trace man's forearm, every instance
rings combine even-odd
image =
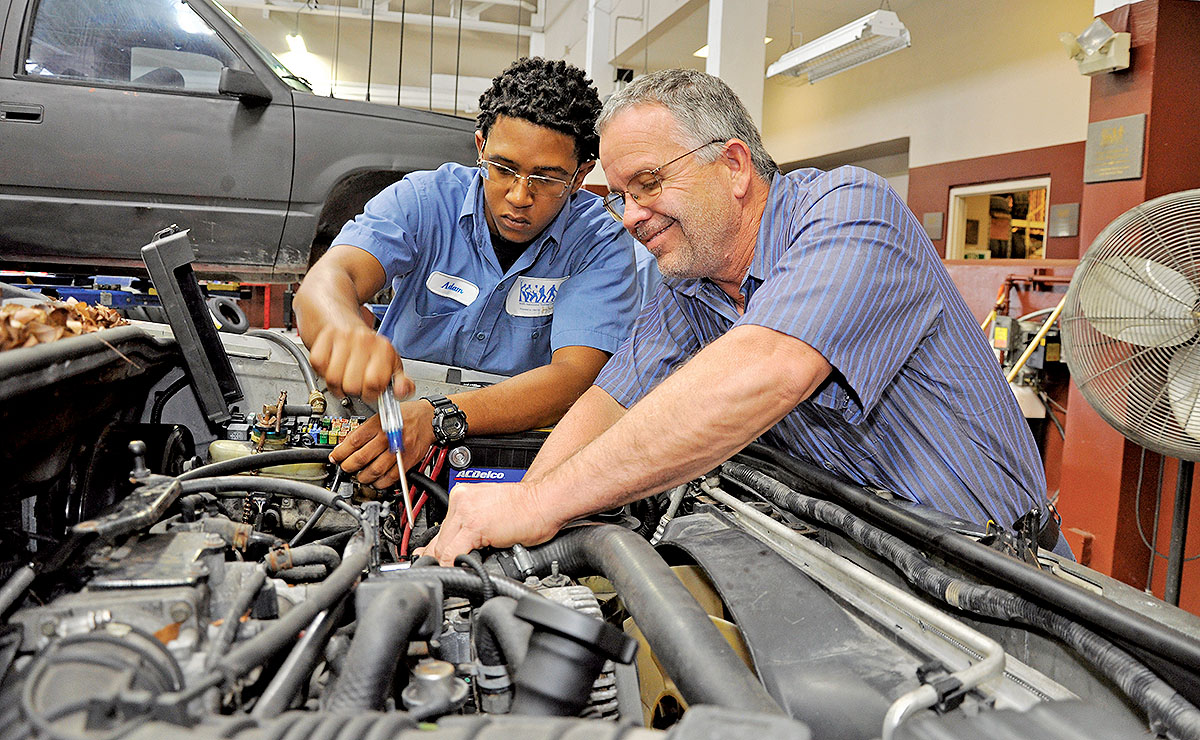
[[[544,443],[526,474],[525,478],[531,481],[545,475],[612,426],[625,413],[625,409],[607,393],[594,384],[579,399],[556,426]]]
[[[547,426],[558,422],[570,407],[591,384],[608,355],[592,348],[567,348],[568,356],[565,360],[558,352],[550,364],[535,368],[491,386],[452,395],[451,399],[464,411],[471,434],[494,434],[516,432]]]
[[[795,339],[761,327],[744,326],[715,341],[612,424],[593,441],[532,481],[531,496],[560,526],[580,516],[603,511],[688,480],[711,469],[771,427],[819,386],[831,371],[827,362],[813,349]]]
[[[362,311],[362,304],[383,286],[385,276],[382,268],[374,257],[354,247],[341,245],[335,246],[315,264],[305,277],[295,295],[293,306],[296,313],[299,333],[306,346],[310,347],[322,329],[329,325],[347,327],[366,323]]]
[[[353,282],[347,274],[330,271],[310,273],[297,291],[293,304],[296,315],[299,334],[306,346],[310,346],[323,328],[330,324],[348,325],[356,321],[361,323],[362,319]]]

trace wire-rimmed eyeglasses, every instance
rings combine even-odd
[[[543,196],[553,198],[560,198],[567,193],[573,182],[578,171],[578,167],[568,182],[558,178],[541,175],[522,175],[512,168],[496,162],[481,158],[477,162],[477,166],[484,178],[489,181],[507,189],[511,188],[520,180],[524,180],[531,196]]]
[[[662,184],[666,177],[659,174],[662,169],[713,144],[725,144],[726,139],[709,141],[654,168],[637,172],[630,178],[625,191],[611,191],[602,200],[607,211],[618,221],[623,221],[626,196],[631,197],[640,205],[644,207],[652,204],[662,192]]]

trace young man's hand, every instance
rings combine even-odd
[[[415,391],[414,383],[402,372],[402,363],[391,342],[364,324],[338,325],[330,323],[321,328],[310,348],[310,360],[315,372],[324,378],[330,390],[340,395],[360,397],[372,402],[390,386],[394,377],[397,396],[403,398]]]
[[[400,472],[395,456],[390,452],[386,436],[382,431],[380,416],[376,414],[363,423],[332,450],[330,460],[355,476],[360,483],[383,489],[398,484]],[[405,451],[403,455],[405,470],[409,470],[420,462],[435,440],[432,427],[433,408],[427,401],[417,400],[401,403],[401,411],[404,418],[404,441]]]

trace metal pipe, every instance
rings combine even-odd
[[[1187,530],[1192,482],[1194,471],[1194,462],[1189,460],[1180,460],[1178,466],[1176,488],[1164,598],[1167,603],[1178,606],[1179,602],[1181,581]]]
[[[707,489],[709,496],[734,510],[740,518],[746,519],[798,549],[806,557],[818,560],[841,575],[860,583],[897,609],[921,618],[981,656],[980,660],[950,675],[960,682],[964,690],[969,690],[990,679],[1003,674],[1006,658],[1004,650],[998,642],[964,625],[959,621],[826,548],[816,545],[789,528],[746,504],[717,486]],[[925,685],[901,696],[892,703],[885,715],[882,731],[882,740],[892,740],[896,728],[913,713],[936,703],[939,697],[932,687]],[[751,533],[758,535],[754,527],[748,527]],[[819,580],[818,574],[809,572]]]

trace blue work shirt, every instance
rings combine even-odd
[[[750,268],[740,288],[747,301],[740,317],[732,300],[708,279],[667,280],[639,317],[634,333],[605,367],[596,383],[627,408],[677,367],[735,325],[760,325],[797,338],[817,350],[834,368],[829,380],[763,436],[762,441],[862,485],[879,487],[981,525],[990,518],[1006,527],[1034,506],[1044,506],[1044,471],[1034,440],[985,338],[914,215],[882,178],[860,168],[844,167],[828,172],[804,169],[773,177]]]
[[[640,304],[632,241],[622,227],[607,214],[597,195],[581,190],[570,197],[558,215],[505,272],[497,262],[485,216],[481,175],[476,168],[449,163],[433,171],[413,172],[372,198],[361,215],[345,225],[333,243],[356,246],[378,258],[395,293],[378,332],[390,338],[400,356],[511,376],[550,363],[552,352],[566,346],[589,346],[611,354],[629,334]]]

